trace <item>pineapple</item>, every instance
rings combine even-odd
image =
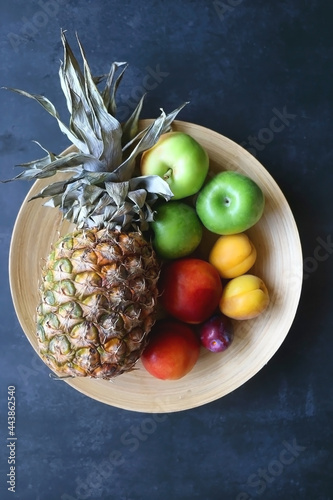
[[[159,176],[137,176],[135,160],[140,153],[153,146],[161,135],[169,130],[173,120],[186,103],[167,115],[161,109],[161,115],[143,131],[139,131],[138,122],[143,102],[143,97],[128,120],[122,125],[116,118],[116,92],[127,65],[123,63],[113,63],[109,73],[105,78],[92,76],[82,45],[77,37],[83,64],[83,72],[69,45],[65,33],[61,31],[61,38],[64,49],[64,60],[60,66],[59,77],[71,118],[68,128],[61,120],[53,104],[44,96],[32,94],[16,89],[10,89],[37,101],[56,119],[61,130],[73,144],[66,154],[57,156],[43,148],[47,155],[41,159],[20,165],[25,169],[13,179],[40,179],[58,174],[57,179],[34,197],[47,198],[46,206],[59,207],[64,217],[75,224],[76,229],[55,243],[43,267],[40,288],[40,302],[37,308],[37,338],[41,357],[59,378],[86,376],[96,378],[109,379],[133,369],[146,344],[147,336],[155,320],[157,304],[157,282],[159,274],[159,263],[149,242],[143,235],[153,217],[153,205],[161,197],[168,201],[172,196],[168,184]],[[101,92],[97,86],[106,78],[105,87]]]
[[[55,245],[44,266],[41,289],[41,301],[37,311],[37,334],[39,349],[42,357],[58,376],[87,376],[108,379],[131,369],[135,364],[145,346],[146,337],[154,322],[157,297],[157,283],[159,267],[151,246],[138,231],[129,232],[95,228],[78,230],[61,238]]]

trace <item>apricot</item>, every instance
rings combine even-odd
[[[245,274],[255,263],[257,255],[256,249],[249,237],[244,233],[237,233],[237,234],[221,236],[215,243],[212,248],[209,255],[209,261],[218,271],[221,277],[229,279]]]
[[[224,287],[219,305],[221,312],[232,319],[241,320],[251,319],[256,317],[266,309],[270,300],[269,293],[265,284],[262,279],[254,275],[249,274],[245,274],[238,277],[231,279]]]

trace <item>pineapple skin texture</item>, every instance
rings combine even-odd
[[[157,286],[160,267],[152,247],[143,237],[140,232],[135,231],[127,233],[118,230],[94,229],[77,230],[59,239],[48,257],[42,272],[42,280],[40,288],[41,300],[37,310],[37,336],[40,355],[49,367],[61,378],[83,376],[102,379],[110,379],[133,369],[147,343],[147,336],[155,321],[158,291]]]

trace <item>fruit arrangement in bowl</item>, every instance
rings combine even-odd
[[[225,351],[233,339],[233,327],[231,320],[246,320],[255,318],[269,306],[269,293],[263,280],[256,275],[246,274],[253,266],[257,257],[256,248],[245,232],[256,224],[264,214],[265,198],[259,185],[244,174],[230,170],[222,171],[206,182],[210,157],[200,144],[184,132],[170,132],[162,135],[155,145],[141,156],[141,172],[160,175],[177,194],[177,201],[163,201],[158,205],[151,226],[154,235],[152,243],[158,257],[163,260],[159,281],[160,301],[164,313],[186,325],[187,335],[197,339],[196,343],[183,343],[184,335],[179,323],[172,321],[159,321],[148,337],[148,345],[142,353],[143,364],[150,374],[161,379],[178,379],[184,376],[195,366],[198,356],[194,355],[200,340],[202,346],[213,352]],[[204,229],[219,237],[211,247],[207,259],[195,257],[195,252],[201,243]],[[197,172],[203,173],[199,179]]]
[[[126,68],[123,63],[113,63],[102,92],[97,87],[104,79],[92,75],[82,47],[78,40],[84,67],[82,71],[63,32],[64,59],[60,69],[60,78],[71,120],[69,127],[63,123],[51,102],[43,96],[12,89],[40,103],[56,120],[73,145],[59,156],[47,151],[43,158],[27,163],[16,179],[36,180],[19,212],[13,233],[10,252],[10,283],[15,308],[23,329],[32,345],[54,374],[88,396],[114,406],[138,411],[159,412],[178,411],[207,403],[237,388],[262,368],[283,342],[295,315],[300,295],[302,262],[298,233],[290,208],[276,183],[256,159],[232,141],[203,127],[175,120],[183,106],[154,120],[139,120],[143,99],[124,124],[116,119],[116,91]]]

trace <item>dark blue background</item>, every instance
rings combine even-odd
[[[121,97],[124,111],[130,111],[132,87],[139,96],[147,74],[155,74],[148,82],[155,87],[147,97],[143,116],[157,116],[160,106],[169,111],[187,99],[191,102],[178,118],[212,128],[248,148],[251,135],[259,141],[252,151],[277,181],[287,197],[298,224],[304,252],[304,282],[300,305],[293,325],[283,345],[261,372],[234,393],[205,406],[155,419],[150,415],[120,410],[92,400],[64,384],[50,380],[48,370],[33,351],[18,322],[12,304],[8,282],[8,254],[13,223],[30,183],[0,185],[1,347],[0,382],[0,499],[38,500],[111,499],[127,500],[156,499],[245,500],[249,499],[288,500],[333,500],[332,364],[332,247],[332,172],[333,6],[329,2],[292,0],[275,2],[248,0],[205,1],[63,0],[40,1],[0,0],[0,85],[17,87],[50,97],[63,117],[66,110],[58,79],[59,61],[62,57],[60,28],[67,29],[70,42],[75,45],[74,31],[78,31],[95,75],[107,72],[112,61],[128,61],[130,65],[122,84]],[[0,94],[0,179],[14,175],[13,165],[34,159],[40,152],[33,140],[58,153],[68,145],[54,121],[34,102],[2,90]],[[17,494],[7,492],[7,385],[17,386]],[[271,135],[267,131],[275,110],[284,111],[293,116],[282,130]],[[320,253],[325,259],[318,260],[316,250],[323,240],[329,246]]]

